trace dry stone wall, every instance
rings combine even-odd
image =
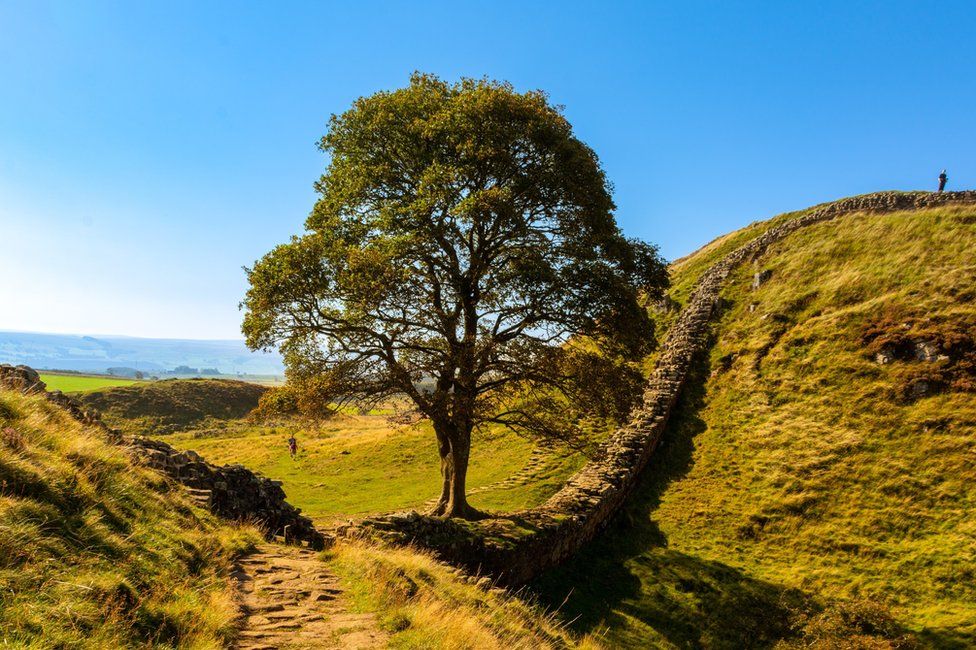
[[[13,366],[0,364],[0,388],[44,397],[84,424],[102,430],[111,442],[126,446],[137,460],[184,485],[197,503],[223,518],[257,524],[270,536],[283,536],[287,542],[304,542],[315,548],[323,548],[326,539],[299,510],[287,502],[280,483],[259,475],[240,465],[216,466],[208,463],[193,451],[182,452],[161,441],[137,436],[123,436],[103,423],[98,413],[84,408],[80,403],[58,391],[47,391],[37,372],[26,366]]]
[[[744,261],[755,259],[769,247],[799,229],[852,213],[912,210],[958,203],[976,203],[976,191],[934,194],[887,192],[855,197],[819,206],[773,228],[725,256],[702,274],[694,291],[669,332],[645,389],[643,404],[628,424],[617,431],[606,443],[601,455],[568,480],[564,487],[540,507],[506,516],[471,523],[424,516],[415,512],[391,514],[349,524],[338,531],[342,534],[372,537],[395,543],[412,544],[434,550],[441,558],[474,573],[491,575],[498,583],[511,586],[524,584],[546,569],[565,561],[606,526],[637,484],[641,473],[657,446],[692,365],[693,358],[707,347],[712,318],[718,308],[721,288],[732,271]]]

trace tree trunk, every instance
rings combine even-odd
[[[448,465],[448,460],[450,456],[450,441],[444,427],[439,426],[435,423],[434,427],[438,442],[438,449],[441,462],[442,488],[440,496],[437,502],[427,513],[434,516],[444,516],[450,501],[452,478],[452,472]]]
[[[484,515],[469,505],[466,498],[466,477],[470,454],[470,429],[460,430],[455,427],[439,427],[435,426],[435,431],[441,429],[438,436],[443,483],[441,497],[428,514],[439,516],[472,519],[482,518]],[[441,444],[442,435],[446,444]]]

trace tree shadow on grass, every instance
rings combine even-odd
[[[531,586],[544,604],[560,610],[576,631],[599,633],[609,627],[608,635],[614,646],[646,647],[653,632],[666,641],[682,647],[767,647],[790,634],[791,608],[803,602],[803,594],[747,576],[738,569],[667,548],[667,540],[652,518],[668,485],[686,475],[693,465],[694,440],[707,426],[697,415],[705,402],[705,384],[709,370],[706,356],[696,359],[661,444],[644,473],[642,481],[609,530],[581,551],[572,561],[547,573]]]
[[[941,628],[926,628],[917,635],[925,647],[939,648],[947,650],[967,650],[976,647],[976,633],[972,633],[965,631]]]

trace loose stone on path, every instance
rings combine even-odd
[[[234,573],[242,591],[245,619],[236,647],[245,650],[322,649],[340,648],[354,650],[384,646],[385,637],[372,614],[349,613],[343,602],[341,585],[315,551],[300,547],[266,543],[255,553],[240,559]]]

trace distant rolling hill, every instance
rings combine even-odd
[[[135,433],[170,433],[211,419],[224,420],[244,417],[255,407],[266,388],[252,383],[222,379],[188,379],[145,382],[90,391],[75,395],[82,403],[99,411],[108,424]]]
[[[250,352],[240,340],[201,340],[155,339],[114,336],[89,336],[0,331],[0,363],[23,364],[38,368],[58,369],[91,372],[104,372],[111,367],[125,367],[151,373],[166,371],[181,366],[200,369],[215,368],[222,374],[280,375],[284,372],[280,355]]]

